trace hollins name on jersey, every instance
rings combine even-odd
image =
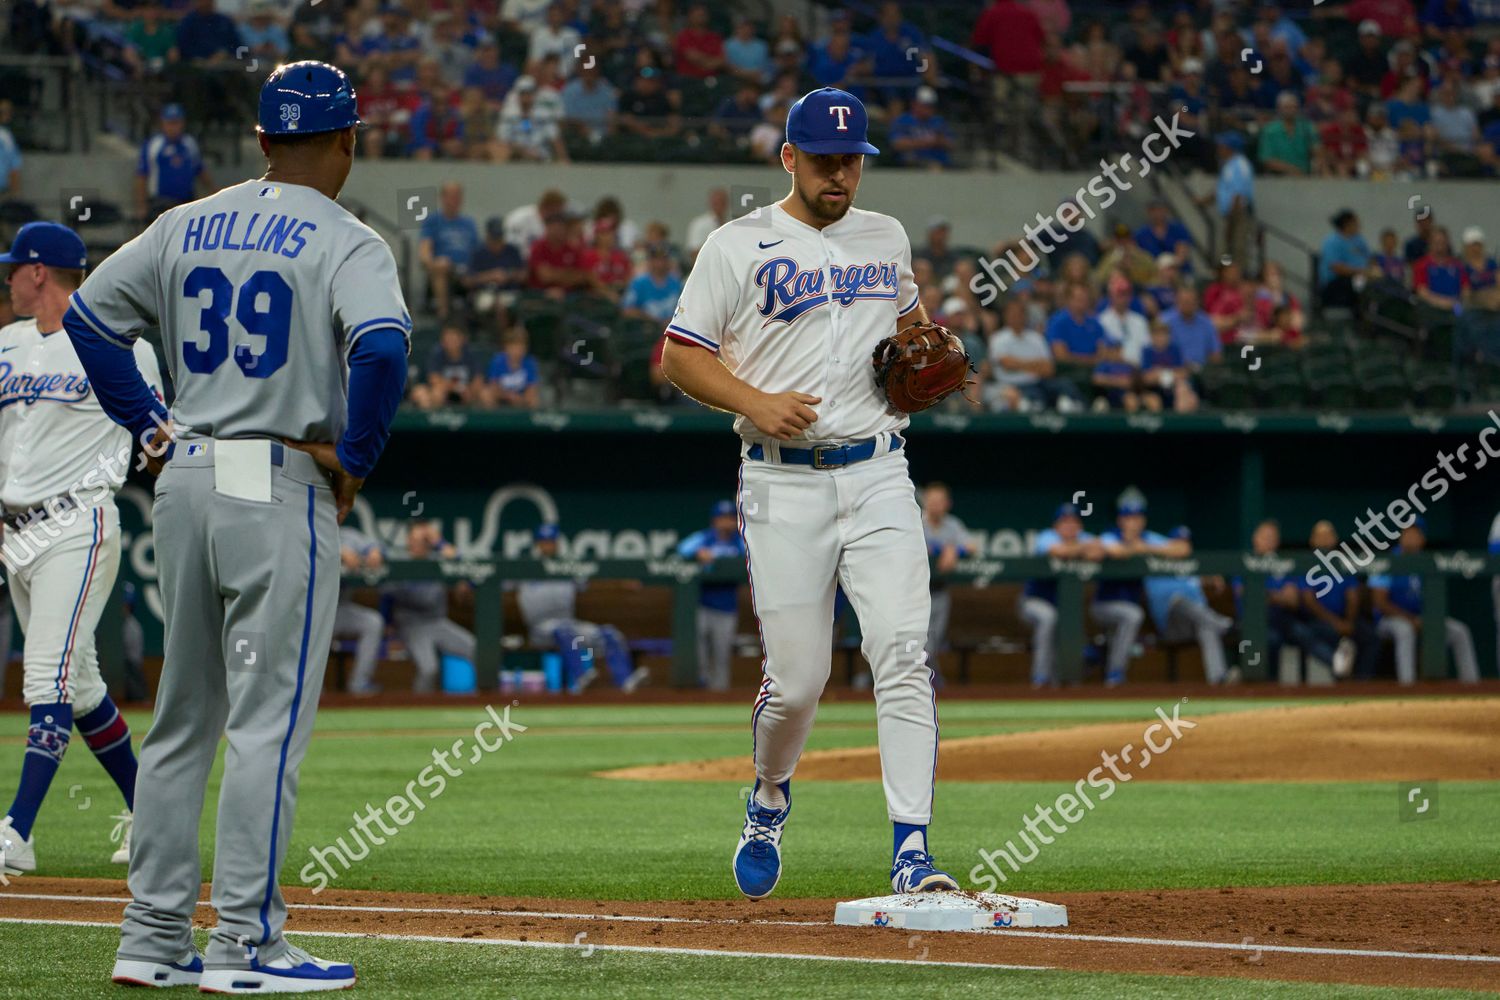
[[[898,293],[899,268],[896,262],[867,263],[844,266],[834,264],[825,269],[801,269],[797,260],[783,255],[766,261],[755,273],[755,284],[765,290],[759,312],[771,321],[790,322],[805,312],[827,302],[824,286],[826,278],[831,274],[833,299],[846,307],[858,299],[896,300]]]
[[[205,251],[259,251],[295,259],[306,245],[305,235],[317,229],[316,223],[277,213],[266,216],[263,223],[261,213],[252,213],[241,229],[238,210],[197,216],[188,222],[183,232],[182,253]]]

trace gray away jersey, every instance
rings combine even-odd
[[[223,438],[264,436],[326,442],[338,441],[346,423],[346,353],[363,333],[380,328],[400,329],[408,341],[411,327],[390,248],[374,231],[315,189],[295,184],[248,181],[170,211],[97,267],[71,299],[78,313],[98,335],[127,349],[145,328],[159,326],[176,395],[171,416],[185,433]]]

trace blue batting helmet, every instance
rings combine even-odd
[[[260,92],[258,119],[258,131],[271,135],[311,134],[341,130],[361,123],[357,113],[355,91],[349,78],[342,70],[323,62],[308,60],[278,66],[266,80]]]

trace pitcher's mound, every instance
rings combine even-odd
[[[1133,771],[1135,780],[1303,782],[1500,779],[1500,699],[1469,698],[1384,700],[1224,713],[1194,717],[1191,702],[1179,704],[1178,737],[1155,716],[1136,722],[1099,724],[942,741],[937,774],[942,781],[1075,781],[1101,764],[1101,752],[1119,754],[1129,744],[1130,758],[1117,766]],[[639,767],[603,772],[603,776],[641,780],[746,781],[754,772],[749,756]],[[881,780],[878,748],[809,752],[800,761],[796,775],[803,780]],[[1156,724],[1149,737],[1158,748],[1170,742],[1170,750],[1152,754],[1148,767],[1139,766],[1148,728]],[[1163,706],[1170,719],[1173,705]]]

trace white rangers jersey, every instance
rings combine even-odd
[[[874,382],[871,358],[877,342],[896,332],[898,320],[913,313],[920,302],[911,267],[911,245],[900,223],[889,216],[853,208],[840,220],[820,230],[798,220],[776,205],[730,222],[714,231],[703,245],[666,332],[670,338],[716,351],[733,375],[764,392],[805,392],[823,399],[814,408],[820,417],[803,435],[807,441],[843,443],[902,429],[909,423],[907,415],[892,408]],[[742,415],[735,421],[735,429],[746,441],[763,442],[764,436]]]
[[[24,319],[0,329],[0,503],[8,512],[28,511],[46,500],[71,493],[82,503],[96,502],[122,485],[132,451],[129,431],[113,422],[102,410],[66,332],[39,333],[35,319]],[[156,355],[150,344],[138,339],[133,348],[137,365],[150,389],[161,399],[161,378]]]

